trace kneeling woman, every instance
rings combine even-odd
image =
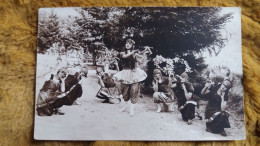
[[[163,77],[160,70],[159,69],[155,69],[153,72],[154,77],[153,84],[154,93],[153,95],[154,101],[157,105],[157,111],[155,112],[161,112],[162,108],[161,103],[163,104],[164,110],[164,111],[169,112],[175,111],[174,110],[174,101],[175,95],[171,88],[173,86],[172,84],[173,80],[170,76],[168,77]]]
[[[176,94],[178,106],[178,110],[181,112],[182,118],[183,120],[187,122],[188,125],[191,125],[193,121],[192,121],[195,117],[195,112],[196,106],[198,106],[199,97],[197,97],[194,93],[193,95],[194,89],[191,83],[186,81],[186,79],[181,77],[182,76],[175,76],[177,77],[177,81],[176,86],[174,89],[175,94]]]
[[[81,71],[75,73],[74,75],[70,74],[67,77],[65,81],[65,92],[64,92],[56,97],[59,98],[52,104],[50,104],[51,107],[55,109],[58,109],[64,105],[70,106],[77,103],[75,101],[82,96],[83,92],[82,85],[82,78],[87,76],[87,74],[88,70],[85,68],[81,68]],[[59,114],[66,114],[64,113],[63,113],[58,110]]]
[[[230,124],[228,118],[229,118],[229,114],[226,110],[225,112],[227,102],[229,89],[231,88],[231,82],[228,80],[224,80],[222,84],[219,86],[213,84],[209,82],[204,85],[206,86],[202,89],[201,94],[206,96],[209,99],[208,104],[206,108],[205,114],[206,122],[206,131],[214,133],[218,133],[222,135],[222,136],[226,136],[226,132],[225,132],[224,128],[230,128]]]
[[[98,66],[97,70],[98,82],[101,87],[101,88],[98,92],[96,96],[98,98],[103,99],[105,100],[101,103],[108,103],[115,104],[120,103],[122,96],[121,92],[116,85],[111,75],[107,75],[109,74],[103,72],[103,68],[99,67]]]
[[[64,114],[62,113],[57,111],[57,109],[55,109],[50,105],[52,104],[57,100],[57,96],[61,95],[64,91],[65,93],[65,80],[67,77],[67,69],[63,68],[62,68],[58,70],[56,75],[51,74],[51,76],[49,80],[45,81],[45,82],[38,96],[36,104],[37,108],[36,109],[39,116],[50,116],[56,111],[57,114]]]

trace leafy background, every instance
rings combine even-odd
[[[260,70],[260,32],[259,34],[260,26],[260,0],[245,1],[239,0],[222,1],[216,0],[189,0],[185,1],[177,0],[135,0],[131,1],[127,0],[75,0],[43,0],[39,1],[33,0],[2,0],[0,3],[0,16],[1,20],[0,29],[0,93],[0,145],[257,145],[260,141],[260,118],[259,114],[260,110],[260,82],[260,78],[259,74]],[[244,88],[245,119],[246,129],[246,140],[242,141],[214,142],[117,142],[113,141],[83,142],[63,142],[33,141],[33,118],[35,74],[36,64],[36,53],[38,9],[42,7],[90,7],[92,6],[213,6],[242,7],[242,33],[243,55],[243,64],[244,74],[243,78]]]

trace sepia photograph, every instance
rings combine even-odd
[[[80,140],[87,141],[102,140],[147,141],[205,141],[244,140],[245,136],[242,57],[241,32],[241,9],[237,7],[67,7],[63,8],[39,8],[38,15],[37,57],[35,92],[34,140]]]

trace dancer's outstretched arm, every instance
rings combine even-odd
[[[131,56],[132,55],[137,52],[137,50],[133,50],[132,52],[125,54],[126,53],[122,54],[122,58],[127,58]]]

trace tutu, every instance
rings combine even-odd
[[[123,70],[115,74],[114,73],[113,79],[114,77],[115,81],[119,81],[123,83],[124,84],[131,84],[143,81],[144,80],[147,78],[147,74],[142,69],[138,68],[134,69],[136,70],[130,70],[132,69],[127,70]]]

